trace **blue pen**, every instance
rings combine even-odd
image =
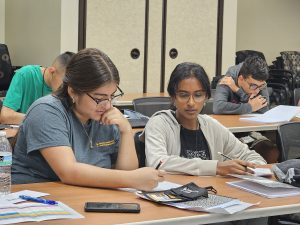
[[[19,198],[29,201],[31,201],[45,204],[54,205],[59,204],[56,201],[52,200],[48,200],[46,199],[33,197],[24,195],[20,195]]]

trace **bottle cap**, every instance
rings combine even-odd
[[[6,137],[6,132],[4,131],[0,131],[0,137]]]

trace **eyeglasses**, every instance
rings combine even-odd
[[[204,91],[198,91],[192,94],[189,93],[184,91],[179,91],[177,92],[176,93],[177,99],[182,102],[187,102],[189,101],[191,96],[192,96],[194,101],[198,103],[199,103],[205,100],[206,96],[206,92]]]
[[[99,99],[92,96],[88,93],[85,94],[90,97],[92,100],[96,102],[97,106],[101,105],[102,106],[103,106],[109,103],[110,101],[113,105],[118,98],[124,95],[124,93],[117,85],[117,89],[120,93],[116,95],[111,95],[111,97],[109,98],[105,98]]]
[[[249,86],[250,89],[253,90],[259,89],[260,90],[264,89],[267,85],[267,84],[265,81],[262,85],[258,86],[257,84],[251,83],[248,82],[246,78],[245,80]]]

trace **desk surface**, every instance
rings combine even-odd
[[[283,123],[261,123],[242,121],[240,119],[241,117],[245,117],[245,115],[209,115],[219,121],[221,124],[228,128],[231,132],[235,133],[240,132],[259,131],[264,131],[277,130],[279,125]],[[299,122],[300,118],[296,117],[291,121],[295,122]]]
[[[82,219],[43,221],[38,224],[46,225],[66,224],[74,225],[85,224],[94,225],[126,224],[179,224],[187,224],[191,225],[195,224],[205,224],[217,222],[244,219],[269,216],[300,212],[300,196],[292,197],[270,199],[264,198],[229,186],[224,182],[235,180],[237,178],[215,177],[205,177],[178,175],[167,175],[167,180],[181,184],[185,184],[192,181],[203,187],[210,185],[216,188],[219,194],[234,197],[244,201],[252,203],[261,202],[260,204],[251,208],[236,214],[231,215],[213,214],[184,210],[157,204],[138,198],[132,193],[123,191],[106,189],[79,187],[67,185],[57,182],[17,185],[13,185],[13,191],[19,191],[24,189],[44,192],[51,194],[47,198],[61,201],[86,217]],[[85,213],[83,208],[86,201],[113,202],[135,202],[141,204],[141,213],[137,214],[113,213]],[[29,222],[28,224],[36,225],[36,222]]]
[[[242,115],[209,115],[212,117],[217,120],[223,125],[228,128],[231,132],[235,133],[240,132],[258,131],[277,130],[279,123],[259,123],[243,121],[240,120],[241,117],[245,117]]]

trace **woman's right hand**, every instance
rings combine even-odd
[[[132,173],[134,173],[132,178],[132,188],[138,189],[139,190],[150,191],[158,185],[158,182],[164,181],[164,179],[165,171],[161,170],[157,170],[153,168],[149,167],[144,167],[132,171]]]
[[[241,160],[236,159],[234,160],[230,160],[222,162],[218,162],[217,166],[217,170],[216,174],[219,175],[226,176],[224,175],[232,174],[249,175],[249,173],[253,173],[253,170],[250,170],[246,168],[249,167],[254,169],[256,164],[249,162],[248,162]]]

